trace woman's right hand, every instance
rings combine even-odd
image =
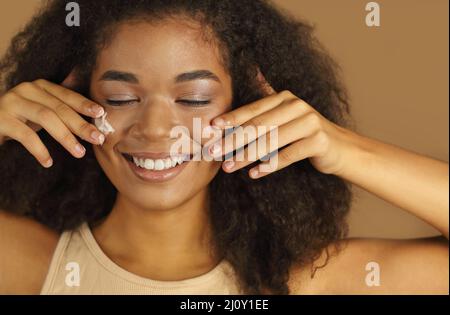
[[[9,139],[13,139],[21,143],[45,168],[52,167],[53,161],[47,149],[37,134],[39,130],[43,128],[76,158],[80,158],[84,156],[86,150],[77,139],[75,135],[93,144],[103,144],[105,137],[96,127],[85,120],[79,114],[97,118],[103,115],[104,109],[99,105],[79,94],[63,86],[66,81],[70,80],[70,76],[60,85],[41,79],[31,82],[23,82],[0,96],[0,145]]]

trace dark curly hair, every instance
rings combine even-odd
[[[69,28],[65,23],[67,0],[53,0],[47,2],[22,31],[13,38],[10,48],[0,63],[1,84],[3,92],[21,83],[42,78],[59,84],[76,65],[79,69],[80,86],[78,91],[88,97],[87,86],[98,51],[107,44],[118,23],[141,19],[155,21],[170,17],[184,17],[200,23],[207,36],[212,34],[221,51],[224,65],[231,75],[233,86],[233,109],[264,97],[255,79],[258,65],[268,82],[278,91],[288,90],[307,102],[330,121],[345,127],[352,125],[347,94],[339,78],[339,67],[330,57],[313,35],[314,26],[297,19],[265,0],[78,0],[81,10],[81,26]],[[292,266],[306,266],[314,262],[328,246],[345,237],[348,230],[346,218],[352,199],[351,185],[336,176],[319,173],[306,159],[258,180],[248,178],[248,167],[231,174],[225,174],[221,169],[210,185],[211,206],[210,213],[216,244],[222,256],[232,264],[240,280],[243,292],[251,294],[271,293],[288,294],[289,272]],[[72,158],[44,129],[39,134],[49,149],[55,162],[52,168],[44,170],[18,142],[9,141],[0,147],[0,207],[32,218],[59,232],[75,228],[84,221],[94,224],[111,212],[117,192],[100,167],[89,144],[83,143],[88,149],[86,157],[80,160]]]

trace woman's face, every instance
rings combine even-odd
[[[181,139],[180,134],[171,137],[171,131],[175,127],[184,126],[186,131],[189,130],[190,152],[180,149],[175,153],[193,153],[199,145],[204,145],[207,140],[194,139],[194,118],[200,119],[202,129],[210,125],[212,119],[231,109],[232,95],[231,78],[220,62],[219,52],[216,47],[202,39],[202,34],[198,29],[170,20],[155,24],[145,22],[120,25],[109,46],[100,52],[92,77],[90,91],[92,99],[103,106],[107,113],[107,119],[116,131],[107,136],[104,145],[95,147],[94,151],[98,161],[106,174],[122,196],[145,209],[169,209],[182,204],[207,187],[220,168],[221,163],[217,161],[189,161],[175,167],[160,171],[144,169],[127,160],[131,156],[142,158],[147,167],[161,168],[163,159],[167,168],[167,160],[175,143]]]

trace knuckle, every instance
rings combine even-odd
[[[36,136],[35,132],[30,129],[26,128],[25,128],[18,130],[16,135],[18,140],[25,144],[29,144],[30,145],[34,144],[36,140],[35,136]]]
[[[30,82],[22,82],[22,83],[18,85],[15,89],[17,92],[22,93],[32,93],[36,91],[37,87],[36,85]]]
[[[316,128],[320,127],[321,121],[321,119],[317,113],[313,112],[311,112],[307,114],[306,119],[309,124],[313,127]]]
[[[249,121],[248,125],[257,127],[259,126],[263,126],[264,124],[264,119],[260,116],[258,116],[253,118]]]
[[[76,142],[72,133],[68,131],[65,131],[61,138],[62,142],[72,145],[73,143],[77,143]]]
[[[39,122],[43,123],[48,121],[54,118],[55,114],[53,111],[45,107],[41,107],[38,111],[37,113],[37,117],[39,121]]]
[[[47,83],[47,81],[43,79],[38,79],[33,82],[38,85],[43,85]]]
[[[253,103],[248,106],[248,108],[249,112],[253,115],[257,115],[259,112],[260,105],[257,103]]]
[[[308,106],[306,102],[298,98],[294,98],[296,99],[292,100],[291,104],[296,107],[299,108],[304,109],[302,108],[308,107]]]
[[[19,96],[14,90],[10,90],[10,91],[3,95],[0,99],[0,104],[8,104],[16,102],[18,100]]]
[[[328,147],[330,140],[328,135],[325,131],[321,130],[317,132],[315,137],[316,139],[317,145],[321,147],[321,148],[325,147]]]
[[[79,127],[79,131],[83,134],[90,136],[91,132],[93,132],[95,130],[92,125],[87,122],[82,122],[80,126]]]
[[[54,107],[54,109],[57,113],[62,114],[63,114],[67,113],[68,109],[67,105],[65,103],[61,102],[57,102]]]
[[[289,98],[287,97],[292,97],[293,95],[293,93],[289,90],[284,90],[279,93],[279,94],[284,97]]]
[[[59,98],[64,102],[68,104],[72,101],[72,95],[70,90],[63,88],[62,89],[58,89],[58,98]]]
[[[294,114],[300,116],[306,113],[310,113],[309,112],[305,105],[306,103],[303,101],[297,98],[287,102],[285,106]]]
[[[24,82],[20,83],[17,87],[18,90],[26,90],[24,91],[32,89],[35,86],[30,82]]]
[[[62,89],[60,93],[62,94],[61,96],[63,100],[64,101],[68,104],[72,104],[74,101],[72,93],[67,89]]]
[[[295,153],[294,152],[291,148],[287,148],[285,149],[280,151],[279,154],[280,158],[285,161],[294,161],[295,157]]]

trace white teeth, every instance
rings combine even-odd
[[[165,167],[164,161],[160,159],[159,159],[155,161],[155,170],[158,170],[159,171],[164,169]]]
[[[139,167],[144,168],[150,170],[155,170],[160,171],[165,169],[169,169],[181,164],[187,159],[182,156],[177,156],[177,157],[162,159],[155,159],[157,160],[133,157],[133,162]]]
[[[155,169],[154,168],[154,163],[155,165],[154,161],[150,159],[146,159],[144,165],[145,168],[151,170]]]
[[[172,167],[172,160],[171,158],[167,158],[164,160],[165,164],[165,168],[167,169]]]

